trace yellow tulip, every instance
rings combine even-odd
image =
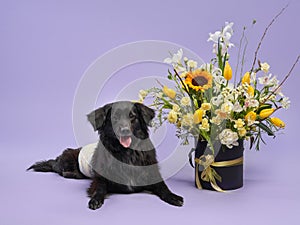
[[[232,69],[229,63],[227,62],[229,61],[226,61],[224,69],[224,77],[226,80],[230,80],[232,77]]]
[[[202,119],[204,112],[202,109],[197,109],[194,114],[193,116],[193,120],[195,124],[199,124],[202,120]]]
[[[247,122],[254,121],[256,120],[256,113],[253,111],[249,111],[251,112],[247,113],[247,116],[246,114],[245,119]]]
[[[171,89],[166,86],[164,86],[163,89],[163,93],[167,95],[169,98],[174,99],[176,95],[176,92],[172,89]]]
[[[264,119],[270,116],[275,110],[274,108],[270,108],[268,109],[264,109],[260,112],[259,117],[262,119]]]
[[[247,92],[252,98],[254,95],[255,90],[254,89],[252,86],[249,86]]]
[[[285,127],[285,123],[283,121],[276,117],[272,117],[271,119],[270,117],[270,122],[276,126],[280,128],[284,128]]]
[[[246,72],[243,77],[242,80],[242,84],[248,83],[249,85],[250,83],[250,73],[248,72]]]

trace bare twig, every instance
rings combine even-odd
[[[250,72],[250,74],[252,73],[256,62],[258,52],[265,37],[267,33],[267,32],[272,25],[277,19],[284,11],[288,6],[290,4],[287,4],[272,20],[266,28],[261,38],[257,48],[255,52],[254,59]]]
[[[282,81],[275,90],[270,93],[264,101],[265,102],[275,93],[279,90],[279,89],[286,81],[290,76],[295,67],[300,59],[300,55],[299,54],[293,65],[288,73]]]

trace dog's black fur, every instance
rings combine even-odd
[[[161,198],[164,202],[177,206],[183,206],[183,198],[172,193],[168,188],[161,176],[158,168],[155,150],[149,138],[148,129],[148,125],[155,115],[153,110],[140,103],[133,103],[126,101],[122,101],[108,104],[94,111],[87,116],[94,129],[100,136],[100,140],[92,159],[92,165],[94,176],[91,184],[88,190],[88,194],[90,198],[89,205],[89,209],[96,209],[101,207],[107,193],[131,193],[136,192],[149,191]],[[75,178],[77,179],[88,178],[79,171],[78,156],[81,148],[77,149],[67,149],[60,156],[53,160],[38,162],[28,168],[35,171],[46,172],[55,172],[66,178]],[[152,169],[143,169],[148,166]]]

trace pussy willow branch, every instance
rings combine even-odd
[[[275,90],[270,93],[264,101],[263,103],[267,101],[272,95],[272,94],[276,93],[279,89],[286,81],[289,77],[297,64],[300,59],[300,55],[299,54],[296,60],[288,73],[282,81]]]
[[[267,32],[272,25],[277,19],[284,11],[288,6],[290,4],[287,4],[272,20],[266,28],[261,38],[257,48],[255,52],[254,59],[250,72],[250,74],[252,73],[256,62],[258,52],[265,37],[267,33]]]

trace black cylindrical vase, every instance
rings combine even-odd
[[[215,166],[211,165],[211,168],[214,169],[221,178],[221,181],[216,180],[216,185],[223,190],[232,190],[240,188],[243,186],[243,163],[242,163],[244,148],[243,144],[243,140],[238,140],[239,146],[233,146],[231,149],[223,145],[222,144],[218,152],[215,156],[215,161],[216,163],[220,162],[224,163],[236,160],[238,160],[242,162],[236,165],[222,166]],[[216,190],[212,186],[210,182],[201,179],[201,174],[204,169],[205,168],[201,166],[197,167],[196,165],[195,170],[195,183],[196,187],[199,186],[196,181],[197,175],[201,185],[201,188],[211,190]],[[198,140],[196,145],[195,152],[195,159],[198,159],[204,154],[207,147],[207,142]],[[198,174],[197,170],[198,168]]]

